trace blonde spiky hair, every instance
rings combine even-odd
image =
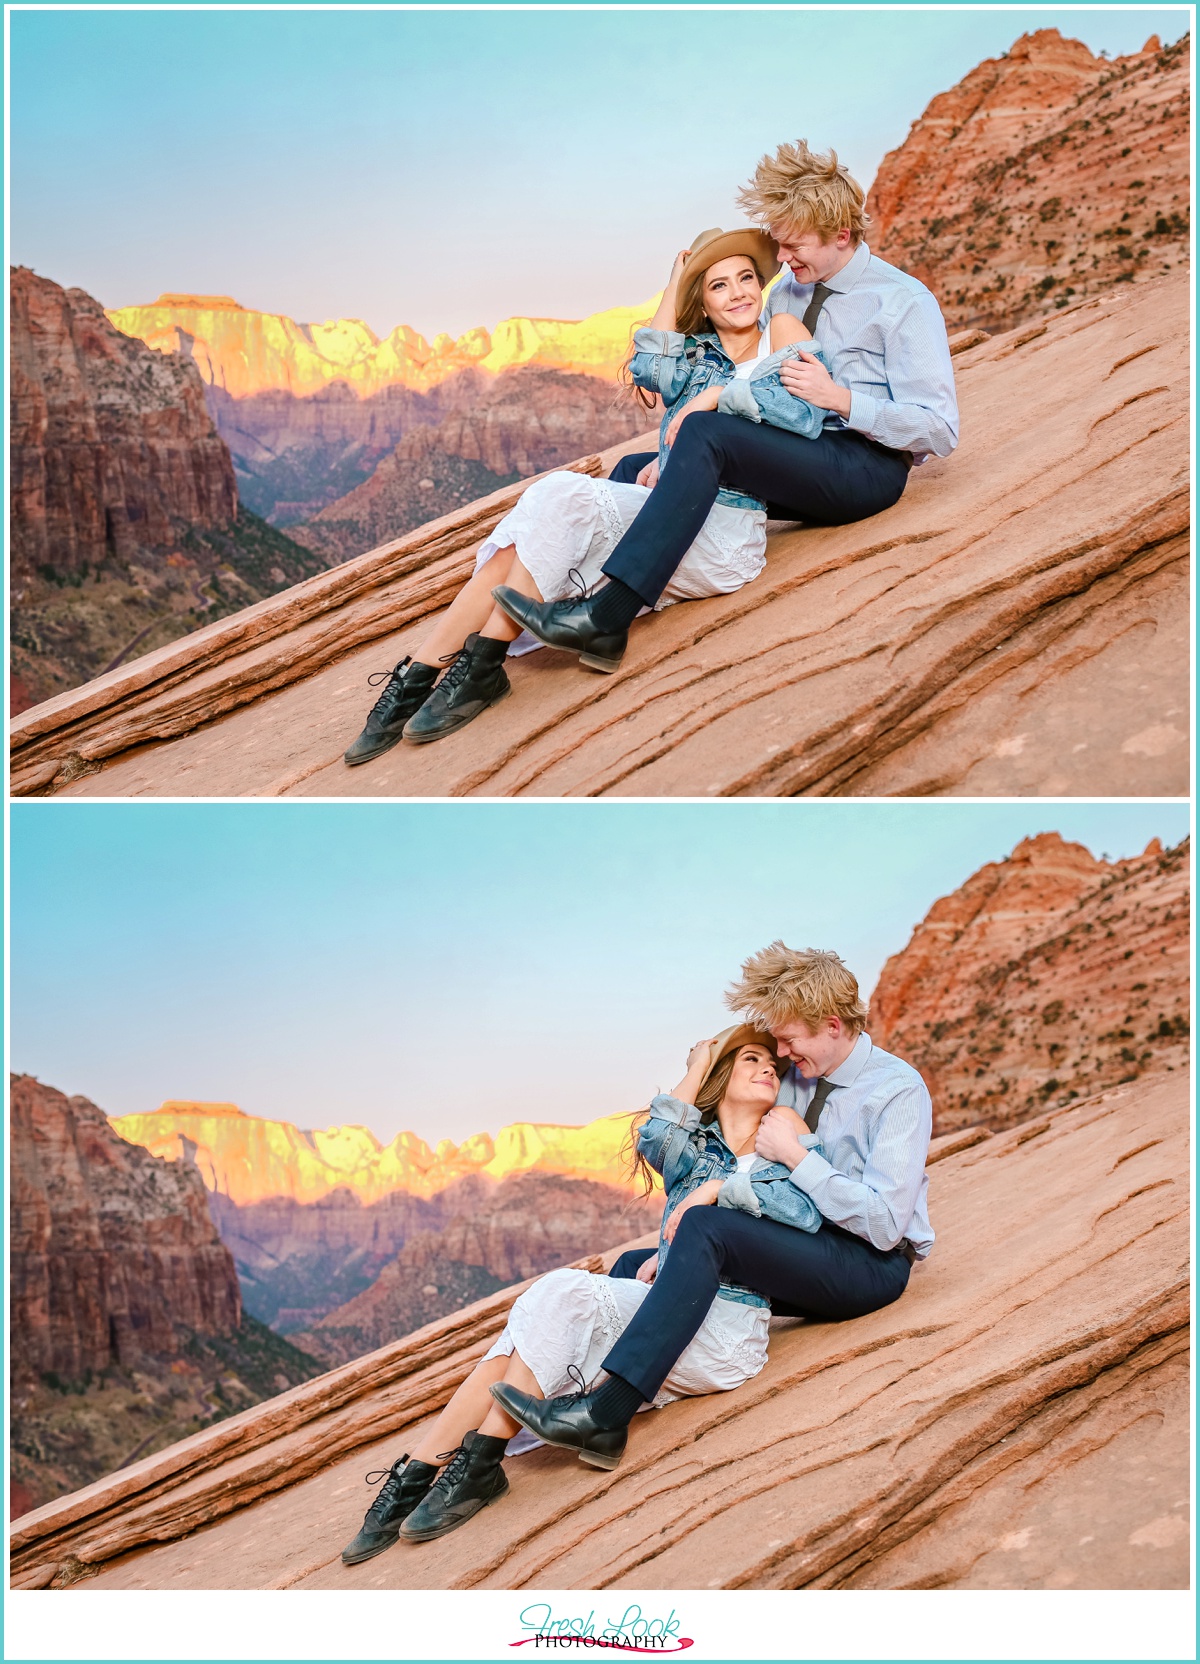
[[[864,207],[866,193],[840,162],[834,149],[825,154],[812,151],[802,138],[794,144],[780,144],[774,156],[763,155],[752,181],[738,193],[737,204],[755,223],[768,227],[787,227],[800,232],[815,231],[823,242],[831,242],[839,230],[849,228],[855,245],[861,242],[870,221]]]
[[[779,939],[743,963],[740,980],[731,986],[725,997],[727,1005],[736,1012],[744,1012],[768,1031],[799,1020],[814,1032],[825,1019],[836,1015],[853,1035],[864,1029],[868,1009],[860,997],[857,980],[834,951],[813,949],[791,950]]]

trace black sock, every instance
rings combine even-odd
[[[506,656],[511,642],[478,635],[472,657],[482,664],[500,664]]]
[[[627,1426],[644,1400],[641,1391],[617,1375],[612,1375],[591,1396],[591,1415],[597,1426],[607,1431]]]
[[[598,627],[610,633],[617,633],[627,628],[645,604],[642,598],[618,579],[611,580],[590,599],[589,609],[593,623]]]

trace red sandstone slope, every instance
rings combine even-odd
[[[1023,841],[1006,861],[986,865],[953,894],[937,901],[904,949],[886,962],[871,1002],[871,1032],[877,1042],[910,1060],[926,1078],[934,1098],[936,1133],[980,1122],[995,1129],[1022,1120],[1049,1104],[1061,1104],[1159,1071],[1187,1069],[1189,1024],[1189,843],[1164,852],[1155,839],[1140,858],[1114,863],[1096,859],[1083,847],[1049,833]]]
[[[953,88],[933,100],[901,146],[884,158],[870,192],[871,244],[882,256],[924,280],[940,299],[949,325],[1003,328],[1121,281],[1168,271],[1187,263],[1189,223],[1190,36],[1163,51],[1153,36],[1142,52],[1110,62],[1093,57],[1085,45],[1047,28],[1021,37],[1003,58],[985,60]]]

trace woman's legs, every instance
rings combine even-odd
[[[513,582],[511,574],[517,562],[517,551],[513,544],[499,550],[471,577],[414,650],[412,656],[416,662],[434,666],[462,648],[468,635],[482,632],[496,609],[490,591],[499,584]]]
[[[433,1465],[459,1446],[467,1432],[474,1430],[491,1437],[511,1438],[520,1428],[500,1408],[491,1397],[489,1389],[494,1382],[506,1381],[536,1397],[544,1396],[535,1376],[515,1351],[507,1357],[501,1356],[481,1361],[462,1384],[411,1453],[412,1458]]]

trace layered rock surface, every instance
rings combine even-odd
[[[636,1418],[627,1460],[603,1476],[550,1448],[508,1460],[511,1494],[448,1539],[417,1547],[402,1544],[356,1569],[342,1566],[339,1552],[362,1520],[365,1467],[387,1465],[486,1349],[518,1290],[509,1290],[19,1521],[12,1532],[14,1583],[43,1588],[96,1574],[93,1586],[125,1588],[602,1588],[997,1587],[1187,1587],[1187,1449],[1181,1380],[1187,1352],[1187,1082],[1165,1075],[1063,1109],[991,1137],[982,1129],[940,1140],[931,1151],[930,1211],[939,1240],[899,1303],[863,1319],[838,1325],[776,1323],[766,1370],[739,1392],[685,1401]]]
[[[13,709],[22,710],[121,661],[301,579],[325,564],[240,509],[231,457],[206,410],[202,381],[187,359],[156,354],[111,326],[95,299],[17,267],[11,273],[11,488]]]
[[[1189,842],[1165,852],[1155,839],[1141,857],[1115,863],[1093,857],[1087,849],[1049,832],[1021,842],[1007,860],[986,865],[953,894],[936,902],[905,948],[886,962],[871,1001],[871,1033],[876,1042],[913,1062],[931,1087],[938,1133],[977,1123],[999,1128],[1027,1119],[1036,1111],[1164,1070],[1188,1074],[1190,931]]]
[[[1111,61],[1094,57],[1083,43],[1046,28],[1022,36],[1004,57],[983,61],[955,87],[935,97],[900,147],[883,158],[869,195],[874,250],[931,286],[951,327],[1006,328],[1123,281],[1138,281],[1186,266],[1189,250],[1190,153],[1190,36],[1164,50],[1153,36],[1140,53]]]
[[[401,658],[472,567],[474,550],[521,488],[516,486],[209,632],[19,719],[13,730],[14,789],[109,795],[1039,795],[1174,795],[1188,790],[1188,285],[1182,276],[1126,287],[958,352],[963,443],[953,457],[917,468],[895,508],[851,527],[787,529],[770,538],[767,572],[737,595],[678,606],[635,625],[622,671],[608,679],[584,675],[566,656],[536,652],[513,667],[514,697],[443,744],[395,749],[365,769],[346,770],[340,758],[370,703],[366,674]],[[81,764],[102,768],[93,779],[71,778]]]
[[[296,1353],[245,1327],[233,1259],[215,1231],[198,1172],[184,1163],[162,1160],[115,1135],[102,1111],[83,1097],[69,1098],[27,1076],[15,1076],[11,1092],[12,1211],[10,1228],[11,1366],[14,1394],[14,1477],[27,1495],[53,1495],[117,1464],[130,1449],[178,1437],[183,1428],[231,1407],[240,1408],[314,1372]],[[223,1407],[211,1394],[224,1378]]]

